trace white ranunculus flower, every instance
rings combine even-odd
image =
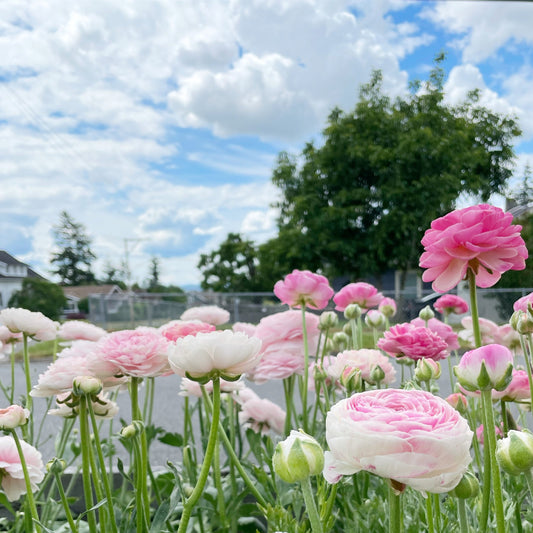
[[[257,338],[248,336],[242,333],[227,330],[205,333],[199,333],[195,336],[188,336],[177,339],[174,345],[169,349],[169,362],[172,369],[175,373],[183,377],[200,378],[207,376],[214,371],[219,371],[222,377],[231,378],[239,376],[255,367],[260,359],[261,341]]]
[[[58,324],[39,312],[34,312],[21,308],[7,308],[0,311],[0,323],[4,324],[12,333],[25,333],[35,339],[41,341],[53,340],[57,337]]]

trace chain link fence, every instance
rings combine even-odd
[[[89,295],[89,321],[110,331],[141,326],[157,327],[171,320],[178,319],[185,310],[191,307],[207,305],[216,305],[230,312],[230,322],[248,322],[256,324],[265,316],[286,310],[287,306],[280,303],[273,293],[267,292],[216,293],[191,291],[186,293],[127,293],[108,296],[99,294]],[[499,323],[507,322],[513,311],[513,303],[519,298],[533,291],[532,287],[521,289],[478,289],[479,315]],[[423,291],[416,294],[411,291],[383,291],[384,296],[394,297],[398,305],[398,312],[394,319],[397,322],[409,321],[418,316],[419,311],[425,306],[433,304],[440,294],[429,291]],[[465,285],[460,285],[456,293],[467,301],[469,300],[468,289]],[[332,302],[327,310],[335,309]]]

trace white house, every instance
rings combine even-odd
[[[0,309],[6,308],[10,298],[13,293],[21,289],[23,280],[28,277],[45,279],[30,268],[27,264],[23,263],[15,258],[6,251],[0,250]]]

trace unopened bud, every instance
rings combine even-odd
[[[415,378],[419,381],[423,382],[427,382],[433,379],[438,379],[441,374],[441,367],[439,362],[432,359],[423,358],[418,360],[416,365],[415,372]]]
[[[427,322],[431,319],[435,317],[435,313],[434,312],[431,308],[430,306],[425,306],[419,313],[419,318]]]
[[[64,460],[56,458],[51,459],[46,465],[46,470],[54,474],[60,474],[65,470],[66,466],[66,462]]]
[[[362,377],[361,372],[359,368],[355,367],[346,366],[343,371],[339,379],[339,381],[344,388],[350,393],[361,391],[362,387]]]
[[[389,318],[393,317],[396,313],[397,309],[396,303],[393,298],[384,297],[381,301],[378,307],[379,311],[381,311],[385,316]]]
[[[4,409],[0,409],[0,429],[5,430],[11,430],[26,424],[30,415],[29,410],[22,407],[18,405],[12,405]]]
[[[521,431],[509,430],[508,437],[497,442],[496,457],[502,469],[511,474],[518,475],[519,473],[529,471],[533,466],[533,434],[526,430]]]
[[[101,380],[95,377],[91,376],[79,376],[74,378],[72,386],[73,386],[72,390],[74,395],[79,396],[95,396],[99,394],[102,390],[103,386]]]
[[[133,438],[138,435],[143,431],[144,426],[141,421],[136,420],[127,426],[123,427],[120,433],[121,437],[126,438],[124,439],[129,439]]]
[[[467,410],[468,406],[467,400],[465,396],[461,393],[452,393],[445,399],[449,404],[461,414],[465,414]]]
[[[327,330],[338,326],[338,314],[333,311],[324,311],[320,316],[319,322],[319,326],[318,326],[320,330]]]
[[[375,310],[369,310],[365,317],[365,322],[368,327],[378,329],[384,329],[386,325],[386,319],[384,314],[379,311]]]
[[[385,372],[380,365],[375,365],[371,370],[370,375],[370,379],[372,383],[380,383],[384,380],[386,376]]]
[[[343,332],[336,332],[333,336],[332,340],[335,347],[338,351],[344,351],[344,350],[348,345],[349,341],[349,337]]]
[[[344,313],[345,318],[348,320],[358,319],[361,316],[362,312],[360,306],[357,304],[350,304],[345,308]]]
[[[466,471],[459,483],[450,493],[458,498],[463,499],[467,499],[475,497],[479,492],[479,482],[476,477],[471,471]]]
[[[324,453],[319,443],[312,437],[301,431],[292,430],[289,436],[283,441],[277,444],[273,457],[273,466],[276,473],[281,479],[289,483],[293,483],[321,473],[324,466]]]
[[[348,322],[343,325],[342,332],[349,336],[349,338],[352,334],[352,324]]]

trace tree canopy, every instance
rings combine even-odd
[[[95,283],[96,281],[95,276],[91,269],[91,266],[96,257],[91,250],[91,239],[86,235],[85,228],[82,224],[75,222],[73,218],[64,210],[60,215],[60,220],[58,225],[54,226],[53,230],[55,241],[58,251],[52,254],[51,263],[55,268],[52,273],[58,275],[60,279],[60,283],[64,285],[79,285]]]
[[[43,279],[37,278],[25,278],[22,283],[21,289],[13,293],[8,303],[8,307],[15,307],[24,308],[36,312],[40,312],[52,320],[59,320],[63,310],[66,306],[67,300],[60,286]]]
[[[276,206],[280,212],[277,237],[257,247],[253,256],[254,244],[247,241],[248,254],[245,264],[253,265],[263,289],[296,267],[320,271],[332,278],[343,277],[354,280],[371,276],[375,279],[391,268],[405,272],[417,266],[421,250],[420,239],[432,220],[453,210],[460,195],[472,195],[478,200],[486,202],[493,193],[503,193],[511,174],[514,157],[513,141],[521,132],[514,117],[498,114],[480,105],[480,91],[472,91],[461,104],[451,105],[445,100],[443,57],[439,57],[427,81],[412,84],[410,94],[392,99],[383,92],[381,71],[375,71],[368,83],[361,88],[359,100],[352,112],[335,108],[329,116],[320,145],[308,142],[299,156],[280,152],[272,179],[282,195]],[[224,248],[230,255],[221,255],[222,248],[209,256],[210,268],[204,271],[204,286],[214,270],[227,269],[223,284],[210,286],[215,290],[227,290],[235,282],[239,285],[240,276],[232,277],[228,269],[241,268],[231,247]]]

